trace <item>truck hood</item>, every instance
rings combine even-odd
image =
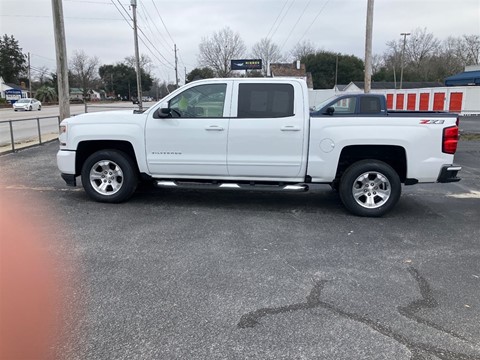
[[[131,109],[127,110],[105,111],[81,114],[64,120],[62,123],[74,125],[75,124],[98,124],[137,123],[142,122],[146,117],[146,112],[140,113],[136,113]]]

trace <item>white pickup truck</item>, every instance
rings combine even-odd
[[[60,125],[60,149],[57,155],[57,165],[67,185],[76,186],[76,177],[80,175],[85,192],[96,201],[117,203],[131,198],[139,181],[151,181],[159,187],[184,187],[259,190],[306,191],[310,184],[329,184],[339,192],[342,202],[349,211],[359,216],[382,216],[395,205],[401,195],[401,184],[430,183],[460,181],[456,174],[461,168],[453,164],[458,138],[458,118],[455,114],[427,112],[390,112],[386,110],[384,96],[365,94],[351,94],[332,99],[310,113],[307,88],[304,80],[283,78],[234,78],[202,80],[190,83],[176,90],[144,112],[128,110],[85,114],[63,120]]]

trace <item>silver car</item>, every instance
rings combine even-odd
[[[14,111],[21,110],[29,111],[36,110],[40,111],[42,106],[41,102],[36,99],[32,98],[24,98],[17,101],[13,104],[13,107]]]

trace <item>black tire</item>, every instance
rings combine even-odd
[[[39,106],[38,109],[38,111],[41,111],[41,106]]]
[[[89,156],[83,165],[81,173],[82,184],[88,196],[94,200],[99,202],[118,203],[128,200],[134,192],[138,183],[138,175],[133,162],[127,154],[118,150],[102,150],[96,152]]]
[[[32,111],[32,106],[29,106],[28,111]]]
[[[401,193],[401,181],[396,171],[389,165],[381,161],[375,160],[362,160],[351,165],[344,173],[341,178],[339,190],[340,197],[345,207],[352,213],[359,216],[370,217],[380,217],[392,209],[399,200]]]

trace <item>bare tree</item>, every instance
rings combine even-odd
[[[374,54],[372,57],[372,73],[377,73],[385,64],[384,57],[378,54]]]
[[[450,72],[456,73],[461,71],[465,68],[466,60],[464,57],[462,47],[462,38],[449,37],[443,41],[442,44],[438,65],[443,68],[450,70]]]
[[[253,46],[252,51],[252,56],[258,59],[262,59],[262,75],[267,77],[268,64],[276,62],[283,61],[283,57],[280,50],[279,46],[271,41],[271,40],[267,38],[263,38]]]
[[[414,79],[418,81],[422,80],[425,81],[432,77],[433,70],[429,64],[441,54],[441,42],[425,29],[417,29],[411,32],[411,35],[407,38],[404,55],[402,57],[403,47],[403,39],[401,38],[387,42],[388,49],[384,54],[384,61],[387,67],[392,70],[394,79],[396,78],[396,74],[403,65],[405,73],[405,79]]]
[[[425,61],[433,56],[438,55],[441,48],[441,44],[439,40],[432,34],[427,32],[427,28],[421,29],[418,28],[413,31],[407,41],[405,51],[410,63],[419,68],[424,65]]]
[[[315,54],[317,51],[313,45],[310,41],[304,41],[300,43],[299,43],[290,51],[289,56],[292,61],[299,60],[310,54]]]
[[[464,35],[461,37],[449,37],[442,41],[440,41],[431,34],[427,33],[426,29],[416,29],[406,43],[404,66],[406,81],[442,81],[447,77],[462,71],[466,65],[474,65],[480,62],[480,35]],[[387,50],[383,55],[383,63],[374,70],[376,81],[388,81],[395,80],[401,65],[401,54],[403,46],[403,39],[398,39],[387,42]]]
[[[72,58],[70,62],[70,70],[75,79],[82,88],[83,96],[85,100],[88,97],[89,91],[94,83],[98,78],[98,68],[100,61],[98,57],[90,57],[82,50],[80,51],[75,51]]]
[[[149,74],[152,72],[153,64],[153,63],[149,56],[145,55],[146,54],[141,54],[139,61],[140,67],[143,71],[144,72]],[[135,56],[129,56],[124,59],[126,65],[130,66],[130,67],[134,68],[136,67],[136,63]]]
[[[226,27],[215,33],[210,37],[203,38],[199,46],[199,52],[198,61],[201,67],[211,67],[219,77],[227,77],[231,74],[230,65],[230,61],[233,59],[238,59],[244,56],[246,49],[245,45],[239,34],[240,33],[235,33],[228,27]]]
[[[464,60],[465,65],[476,65],[480,64],[480,35],[464,35],[460,42],[460,47],[462,59]]]
[[[35,70],[35,73],[36,71],[35,77],[41,85],[45,85],[43,84],[47,81],[47,77],[50,71],[46,66],[42,66]]]

